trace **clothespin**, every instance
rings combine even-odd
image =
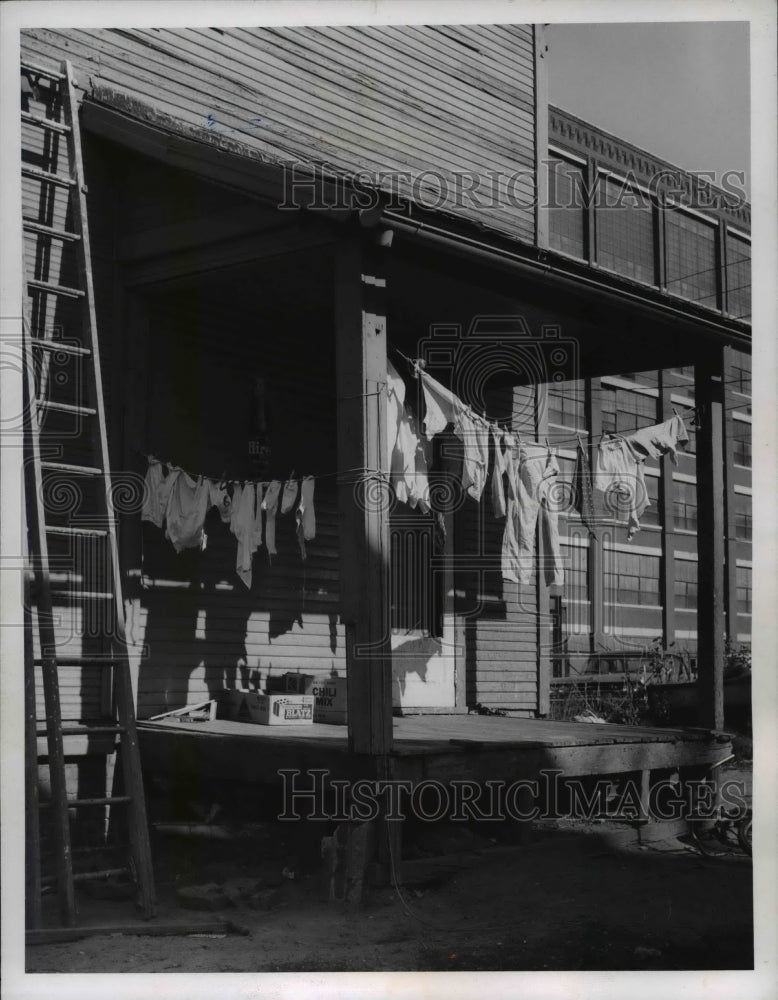
[[[545,445],[550,451],[550,447],[549,440],[548,436],[545,436]]]
[[[673,414],[677,417],[679,417],[678,411],[677,410],[675,406],[672,407]]]
[[[580,437],[580,433],[577,437],[578,444],[581,451],[585,450],[583,445],[581,435]]]

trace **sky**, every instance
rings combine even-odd
[[[723,172],[734,169],[746,172],[746,188],[750,197],[750,161],[748,25],[745,21],[681,23],[617,24],[552,24],[546,27],[549,65],[549,102],[686,170]]]

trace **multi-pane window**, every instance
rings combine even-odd
[[[573,381],[560,384],[550,385],[548,391],[548,419],[549,423],[579,430],[583,430],[585,426],[584,405],[584,390],[583,383],[579,381]]]
[[[751,396],[751,369],[733,365],[730,369],[728,379],[732,391],[745,395]]]
[[[651,284],[655,283],[654,248],[654,229],[653,208],[648,197],[620,181],[615,181],[609,178],[600,178],[597,191],[596,226],[597,261],[599,265],[635,280]]]
[[[751,614],[752,606],[752,572],[751,567],[736,566],[736,573],[737,607],[738,613],[745,614]]]
[[[666,278],[668,291],[695,302],[715,308],[717,304],[717,278],[716,227],[677,210],[667,210],[666,215]]]
[[[674,602],[676,608],[697,609],[697,593],[698,565],[696,561],[682,560],[675,560]]]
[[[736,465],[742,466],[750,468],[752,463],[751,440],[751,427],[750,423],[744,421],[733,419],[731,423],[733,442],[733,460]]]
[[[566,558],[564,581],[564,600],[569,601],[588,601],[588,549],[582,546],[565,546],[563,551]]]
[[[586,258],[585,238],[585,208],[584,173],[581,167],[559,158],[551,157],[549,163],[549,241],[552,248],[580,258]]]
[[[649,426],[657,422],[657,401],[655,397],[602,385],[602,427],[603,433],[629,434],[642,427]]]
[[[606,570],[605,581],[607,600],[611,603],[631,605],[660,606],[660,557],[607,550],[605,561]]]
[[[659,476],[647,476],[644,476],[646,487],[646,495],[648,498],[648,506],[640,516],[640,523],[644,525],[647,524],[659,524]]]
[[[739,494],[735,494],[735,532],[736,538],[744,540],[752,540],[752,505],[750,496]]]
[[[727,310],[733,316],[740,319],[751,319],[751,246],[748,240],[729,233],[727,240]]]
[[[676,529],[691,531],[697,532],[697,497],[696,484],[673,480],[674,497],[673,502],[673,522]]]
[[[670,373],[676,375],[680,376],[685,380],[689,380],[693,381],[694,377],[694,366],[679,366],[669,369]]]

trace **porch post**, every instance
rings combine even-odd
[[[725,628],[724,605],[725,577],[725,537],[724,457],[722,428],[723,408],[723,356],[720,348],[709,348],[705,358],[695,365],[695,401],[699,414],[696,465],[698,516],[698,707],[700,724],[719,730],[724,726],[723,682]]]
[[[377,233],[368,231],[346,236],[337,246],[335,273],[335,314],[339,496],[341,616],[345,626],[348,681],[348,723],[350,751],[380,756],[390,753],[392,744],[392,703],[390,635],[388,609],[388,459],[384,433],[386,405],[386,284],[383,261],[386,250],[378,245]]]

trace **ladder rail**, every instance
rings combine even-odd
[[[60,919],[66,927],[75,924],[75,902],[71,843],[68,813],[61,709],[56,659],[56,643],[53,623],[47,540],[44,528],[45,522],[39,444],[39,428],[31,365],[25,364],[24,400],[26,421],[25,490],[27,501],[28,530],[32,539],[33,571],[36,584],[36,598],[42,663],[41,668],[45,708],[51,790],[53,834],[57,848],[57,879],[60,907]],[[34,664],[28,663],[25,668],[34,676]],[[25,349],[30,333],[23,331]]]
[[[96,411],[96,418],[93,424],[93,439],[103,473],[105,505],[114,600],[114,651],[121,661],[114,672],[114,697],[119,720],[124,728],[119,755],[121,759],[123,784],[134,805],[128,810],[129,842],[138,877],[139,905],[144,914],[151,917],[156,911],[156,906],[143,784],[139,761],[140,754],[127,645],[116,527],[112,512],[112,497],[107,427],[102,389],[102,378],[96,318],[84,169],[80,126],[74,77],[71,64],[66,60],[60,69],[66,81],[63,87],[63,108],[65,119],[70,125],[67,142],[71,156],[72,174],[76,180],[73,214],[75,226],[81,237],[77,247],[78,270],[86,294],[83,312],[84,344],[92,350],[90,384],[94,393],[91,404]]]

